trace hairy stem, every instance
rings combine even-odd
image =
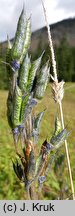
[[[56,66],[56,62],[54,52],[52,40],[50,31],[50,27],[48,23],[48,20],[45,7],[43,1],[44,0],[41,0],[44,12],[46,23],[48,34],[49,46],[51,51],[52,63],[53,68],[54,80],[57,81],[57,75]]]

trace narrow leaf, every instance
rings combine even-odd
[[[28,79],[29,70],[30,66],[30,59],[28,55],[28,53],[24,59],[19,71],[19,86],[22,91],[22,92],[26,92],[27,85]]]
[[[39,113],[35,119],[34,117],[33,124],[33,130],[32,134],[34,138],[34,144],[37,144],[39,136],[40,129],[40,125],[44,114],[45,110],[44,111]]]
[[[25,10],[23,7],[23,9],[20,16],[17,27],[16,35],[15,36],[14,43],[12,49],[12,59],[14,59],[19,60],[23,51],[23,48],[26,35],[26,17]]]
[[[56,149],[60,147],[67,138],[69,135],[69,131],[68,133],[66,129],[63,129],[57,136],[53,136],[50,141],[54,146],[55,144],[55,147]]]
[[[21,64],[25,56],[28,51],[29,45],[30,45],[31,35],[31,18],[30,18],[26,20],[26,32],[24,44],[22,54],[21,52],[20,63]]]
[[[34,94],[36,98],[41,99],[44,95],[44,93],[46,89],[48,83],[49,77],[49,73],[50,69],[48,67],[48,61],[44,67],[43,66],[40,72],[37,76],[36,86],[35,89],[35,93]]]
[[[14,94],[13,103],[13,107],[12,120],[13,124],[15,127],[19,125],[20,123],[20,113],[21,109],[22,97],[22,93],[19,87],[16,85],[16,86]]]
[[[39,57],[39,58],[32,63],[31,66],[28,77],[28,81],[27,90],[30,92],[32,89],[33,84],[36,74],[36,73],[40,66],[43,54]]]
[[[15,164],[13,161],[13,168],[15,173],[19,179],[20,180],[24,181],[24,172],[21,165],[19,163],[17,159]]]

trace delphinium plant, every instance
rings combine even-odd
[[[13,162],[13,168],[15,173],[20,181],[24,183],[25,189],[26,194],[27,192],[27,199],[38,199],[38,193],[36,193],[36,186],[38,182],[38,188],[41,190],[43,183],[47,180],[47,176],[50,170],[51,165],[55,158],[59,148],[68,136],[69,134],[66,129],[61,129],[60,124],[58,117],[56,117],[55,126],[54,132],[49,141],[44,136],[44,141],[39,150],[36,156],[36,149],[39,144],[38,140],[40,133],[40,126],[42,119],[44,116],[44,112],[47,112],[47,110],[43,110],[35,116],[33,112],[36,108],[37,103],[44,97],[44,93],[46,89],[50,76],[50,66],[49,59],[43,67],[41,63],[42,59],[44,53],[43,52],[39,58],[32,62],[31,57],[29,53],[29,49],[31,41],[31,18],[26,18],[25,10],[23,7],[18,23],[14,41],[12,46],[8,37],[8,44],[6,61],[8,77],[9,81],[9,90],[7,102],[7,114],[8,122],[11,128],[12,133],[15,147],[15,152],[17,156]]]

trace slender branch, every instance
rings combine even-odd
[[[72,177],[71,167],[70,162],[69,153],[67,141],[65,139],[65,146],[67,159],[68,167],[70,179],[71,187],[72,192],[73,200],[75,200],[74,193],[74,189]],[[59,104],[61,117],[62,127],[64,130],[64,120],[63,116],[62,103],[60,102]]]
[[[43,1],[44,0],[41,0],[44,12],[46,23],[48,34],[49,45],[51,52],[52,57],[51,55],[52,59],[52,63],[54,76],[54,80],[57,81],[58,81],[57,76],[56,66],[56,62],[54,52],[52,40],[50,31],[50,27],[48,23],[48,20],[45,7]]]
[[[57,75],[56,64],[54,52],[52,40],[51,36],[50,27],[48,23],[48,20],[46,11],[43,0],[41,0],[44,12],[46,24],[48,33],[49,46],[50,48],[52,59],[53,72],[54,76],[54,82],[58,83],[58,79]],[[65,147],[67,159],[68,168],[69,172],[70,180],[71,187],[73,198],[73,200],[75,200],[74,193],[74,187],[73,183],[72,174],[70,163],[69,153],[68,148],[67,141],[65,141]],[[64,120],[63,115],[62,104],[60,100],[59,104],[61,117],[62,128],[64,129]]]

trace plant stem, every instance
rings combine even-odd
[[[26,190],[26,195],[25,193],[26,197],[24,197],[28,200],[31,200],[29,190]]]
[[[41,0],[44,12],[46,23],[48,34],[49,46],[51,51],[52,63],[54,76],[54,80],[57,82],[58,81],[57,76],[56,66],[56,62],[54,52],[52,40],[50,31],[50,27],[48,23],[48,20],[45,7],[43,1],[44,0]]]
[[[49,46],[50,48],[52,59],[53,72],[54,76],[54,80],[57,84],[58,82],[58,80],[56,67],[56,63],[54,51],[52,40],[51,36],[50,27],[48,23],[48,20],[46,11],[43,0],[41,0],[44,12],[46,24],[48,33]],[[65,146],[67,161],[68,167],[70,179],[71,188],[72,192],[73,200],[75,200],[74,193],[74,187],[73,182],[71,169],[70,162],[69,153],[68,148],[67,141],[65,141]],[[59,104],[61,117],[62,128],[64,129],[64,123],[63,112],[62,107],[62,103],[60,100]]]
[[[35,191],[35,185],[32,184],[30,188],[30,194],[31,200],[38,200],[37,195]],[[35,184],[35,183],[34,182],[34,184]]]
[[[67,141],[65,139],[65,147],[67,159],[68,167],[70,179],[71,187],[72,192],[73,200],[75,200],[74,193],[74,189],[72,177],[72,174],[70,162],[69,153]],[[59,104],[61,117],[62,128],[64,129],[64,120],[63,116],[62,103],[60,102]]]

